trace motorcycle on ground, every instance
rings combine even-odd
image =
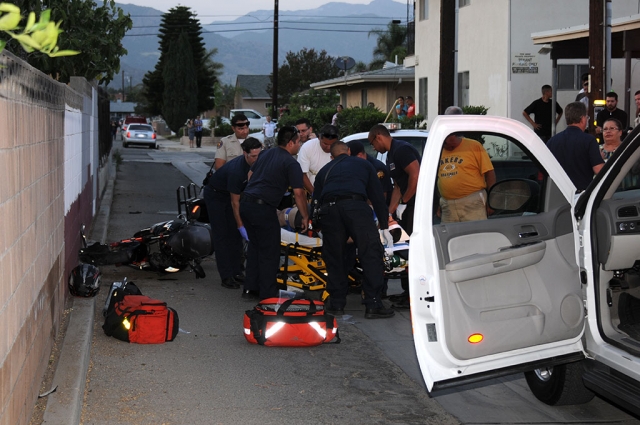
[[[130,238],[108,244],[102,244],[98,242],[89,245],[82,226],[81,233],[83,245],[78,255],[81,262],[98,266],[103,265],[127,265],[144,270],[164,272],[176,272],[187,269],[193,271],[198,279],[206,276],[201,264],[203,258],[213,253],[213,247],[211,229],[209,224],[186,220],[180,215],[177,219],[158,223],[137,232]]]

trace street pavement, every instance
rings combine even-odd
[[[273,423],[420,424],[553,424],[568,423],[631,424],[639,421],[598,398],[582,406],[549,407],[537,401],[528,390],[520,374],[429,396],[425,389],[415,355],[409,312],[400,310],[393,319],[366,320],[357,295],[350,295],[345,316],[339,322],[341,343],[309,348],[280,348],[251,345],[244,340],[242,324],[243,313],[254,305],[240,298],[240,291],[222,288],[213,256],[203,262],[207,278],[198,280],[189,272],[161,275],[128,267],[102,266],[102,288],[95,300],[76,299],[54,384],[59,383],[58,391],[50,395],[44,423],[123,424],[269,424]],[[215,147],[191,149],[160,138],[160,149],[118,148],[124,160],[118,168],[112,200],[106,199],[93,227],[91,237],[98,240],[114,241],[131,236],[134,232],[154,223],[174,218],[177,213],[176,189],[192,182],[200,184],[213,159]],[[101,312],[111,283],[125,278],[137,284],[145,295],[164,300],[179,313],[181,330],[175,341],[159,345],[130,344],[105,336],[101,328],[104,319]],[[399,291],[399,281],[390,281],[390,292]]]

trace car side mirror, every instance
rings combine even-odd
[[[494,210],[499,214],[511,214],[527,212],[532,208],[534,212],[540,190],[539,184],[535,181],[527,179],[507,179],[494,184],[489,191],[488,199],[489,207]]]

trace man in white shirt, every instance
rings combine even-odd
[[[270,115],[266,115],[266,121],[263,125],[264,145],[265,148],[270,148],[276,145],[275,141],[275,137],[277,125],[276,123],[272,122],[272,119]]]
[[[300,149],[297,159],[303,171],[303,179],[304,187],[311,195],[314,190],[315,177],[322,167],[331,161],[330,149],[333,144],[338,141],[339,135],[337,127],[332,125],[324,125],[320,131],[320,137],[307,141]]]

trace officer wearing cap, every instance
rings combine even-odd
[[[328,272],[327,283],[327,291],[330,296],[328,311],[343,315],[348,291],[347,271],[344,262],[344,251],[347,240],[350,236],[356,244],[364,275],[363,289],[366,319],[393,317],[394,311],[383,306],[380,296],[383,286],[384,267],[383,262],[383,249],[371,209],[367,202],[369,198],[378,217],[388,217],[388,209],[385,202],[381,184],[372,165],[366,161],[350,156],[348,146],[342,142],[335,142],[331,148],[331,153],[334,159],[320,170],[316,179],[313,200],[323,206],[326,212],[322,217],[322,226],[323,240],[322,255]],[[388,230],[388,221],[380,220],[380,230],[391,247],[393,242]]]
[[[312,194],[314,190],[315,177],[322,167],[331,161],[330,147],[338,140],[339,136],[338,127],[331,125],[326,125],[321,128],[319,138],[310,140],[302,145],[297,159],[301,166],[303,172],[304,186],[308,193]]]
[[[239,198],[247,183],[248,172],[262,150],[262,146],[259,140],[251,137],[246,139],[242,145],[243,155],[232,159],[212,175],[204,189],[204,196],[211,225],[214,245],[221,248],[215,250],[216,261],[223,287],[236,290],[244,279],[242,272],[243,261],[242,238],[247,239],[247,234],[240,217],[239,208]]]
[[[246,278],[244,284],[243,298],[258,298],[262,299],[279,296],[276,279],[280,258],[280,227],[277,215],[277,208],[284,194],[289,187],[293,188],[295,200],[302,218],[301,231],[306,230],[308,223],[307,199],[303,188],[302,171],[299,164],[293,157],[300,149],[299,135],[295,127],[284,126],[278,133],[277,140],[278,146],[261,153],[249,172],[249,181],[240,198],[240,215],[247,232],[249,243],[247,257]]]
[[[239,113],[234,115],[231,121],[231,124],[234,134],[228,136],[221,139],[217,146],[214,165],[214,169],[217,170],[223,166],[226,162],[231,160],[236,157],[241,156],[243,151],[241,145],[248,136],[250,131],[249,127],[250,123],[248,119],[244,114]]]
[[[393,184],[392,184],[388,167],[383,162],[378,160],[367,153],[364,149],[364,145],[358,140],[353,140],[347,143],[350,151],[350,155],[366,160],[373,165],[376,170],[378,178],[380,179],[387,204],[390,200],[393,189]]]

